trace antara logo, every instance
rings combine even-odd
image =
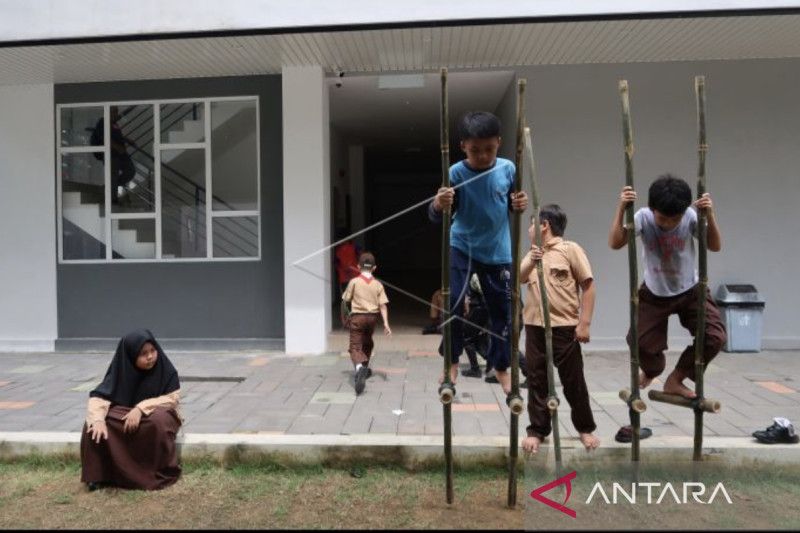
[[[638,502],[649,504],[660,504],[668,497],[677,504],[686,504],[690,503],[711,504],[720,493],[728,504],[733,504],[722,482],[717,483],[707,500],[703,501],[702,497],[707,493],[706,485],[701,482],[685,482],[681,484],[681,498],[672,483],[663,484],[654,482],[630,483],[630,492],[626,492],[622,485],[618,483],[613,483],[611,493],[613,498],[609,499],[608,494],[600,482],[596,482],[586,502],[588,505],[597,494],[607,504],[615,504],[622,503],[623,498],[629,503],[634,504]],[[636,499],[640,488],[646,488],[646,500]],[[654,500],[654,494],[658,494],[658,498]],[[693,501],[689,500],[690,495]]]
[[[576,511],[565,506],[570,497],[572,491],[571,480],[576,477],[578,472],[574,471],[540,487],[532,491],[530,495],[532,498],[545,504],[573,518],[576,518]],[[562,505],[542,495],[545,492],[561,484],[566,485],[566,497]]]
[[[658,505],[668,498],[678,504],[698,503],[703,504],[712,504],[719,495],[729,504],[733,503],[722,482],[717,483],[706,500],[702,498],[708,492],[705,484],[700,482],[685,482],[680,485],[680,494],[671,483],[643,482],[630,484],[629,492],[619,483],[613,483],[610,491],[606,490],[601,482],[596,482],[585,503],[590,504],[594,498],[601,498],[605,504],[615,504],[627,502],[631,504],[642,503]],[[571,481],[576,478],[578,472],[574,471],[537,488],[530,493],[530,497],[573,518],[577,515],[576,511],[566,506],[572,492]],[[565,485],[566,495],[564,502],[560,503],[550,499],[542,494],[560,485]],[[641,488],[646,490],[646,499],[637,498]]]

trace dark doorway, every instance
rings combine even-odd
[[[441,285],[440,255],[441,227],[428,221],[426,204],[380,225],[365,235],[365,246],[375,254],[379,267],[378,276],[386,281],[388,295],[391,301],[392,322],[398,325],[413,327],[416,332],[428,323],[429,301],[433,292]],[[441,180],[441,159],[436,145],[424,148],[414,148],[398,151],[396,147],[368,147],[365,151],[365,197],[367,225],[376,224],[434,195]]]

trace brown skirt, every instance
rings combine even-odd
[[[164,488],[176,482],[182,473],[178,462],[176,444],[176,434],[181,424],[180,420],[175,410],[158,407],[148,416],[142,416],[139,427],[135,432],[127,434],[123,432],[124,422],[123,418],[131,408],[119,406],[112,406],[107,416],[108,439],[101,439],[100,443],[95,443],[87,432],[85,423],[81,440],[82,481],[86,483],[95,482],[108,484],[124,488],[151,490]]]

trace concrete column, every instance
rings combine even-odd
[[[322,68],[318,66],[306,67],[285,67],[282,72],[283,122],[283,179],[285,288],[285,352],[294,354],[307,353],[317,354],[325,351],[331,322],[331,253],[326,251],[295,265],[297,261],[330,245],[330,177],[328,89]]]
[[[0,202],[0,296],[0,350],[27,351],[52,351],[58,333],[57,320],[55,198],[55,184],[53,84],[0,87]]]

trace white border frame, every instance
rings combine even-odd
[[[157,263],[227,262],[262,261],[261,150],[260,127],[261,129],[260,100],[259,95],[242,95],[242,96],[145,100],[106,101],[100,102],[56,104],[56,113],[57,245],[57,264],[112,264]],[[155,192],[155,213],[111,213],[110,165],[104,164],[105,197],[105,239],[106,259],[63,259],[63,199],[61,166],[63,154],[78,153],[92,153],[104,151],[104,163],[110,161],[110,146],[108,142],[110,131],[110,106],[153,105],[154,135],[153,141]],[[207,250],[206,257],[162,258],[161,211],[161,149],[205,149],[206,183],[206,222]],[[213,187],[211,143],[211,102],[255,101],[256,125],[257,210],[237,211],[213,211]],[[213,257],[213,217],[225,218],[248,217],[258,217],[258,255],[251,257]],[[161,142],[160,106],[172,103],[202,103],[204,107],[204,142],[168,144]],[[156,242],[155,247],[156,257],[151,259],[113,259],[112,240],[112,220],[155,219]],[[104,119],[104,145],[61,147],[61,119],[62,109],[82,107],[102,107]]]

